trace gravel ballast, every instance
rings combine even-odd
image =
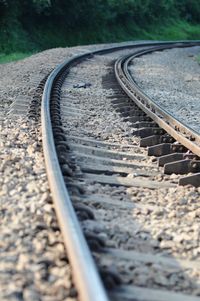
[[[0,227],[0,246],[1,250],[0,259],[0,300],[25,300],[43,301],[76,300],[76,291],[73,286],[71,268],[67,259],[61,234],[57,223],[47,180],[42,147],[40,123],[35,123],[27,118],[28,109],[39,83],[59,64],[75,55],[99,48],[111,46],[107,44],[67,48],[60,48],[47,50],[20,61],[0,65],[1,80],[0,85],[0,167],[0,216],[1,220]],[[12,104],[16,105],[10,114]]]
[[[58,225],[56,219],[49,191],[41,146],[41,136],[40,131],[36,129],[34,124],[32,125],[19,119],[17,123],[8,121],[3,122],[4,130],[1,126],[1,164],[0,168],[1,176],[1,207],[0,246],[1,250],[0,261],[0,281],[1,285],[0,300],[63,300],[72,295],[71,269],[67,260],[64,247]],[[16,123],[20,129],[16,131]]]
[[[102,266],[110,266],[122,276],[125,284],[155,289],[159,289],[199,296],[200,292],[198,268],[194,268],[196,262],[198,266],[200,256],[199,233],[198,227],[199,219],[199,188],[185,187],[160,188],[156,189],[133,187],[102,185],[94,181],[91,174],[90,180],[84,178],[84,171],[81,183],[78,175],[74,175],[75,183],[82,185],[85,191],[83,200],[94,210],[96,221],[85,221],[81,223],[85,230],[93,232],[104,240],[107,248],[120,249],[121,255],[125,251],[139,254],[137,260],[123,260],[119,256],[111,259],[100,255],[98,263]],[[161,173],[154,177],[153,172],[157,166],[153,159],[145,157],[146,149],[137,149],[138,139],[132,135],[133,129],[128,122],[124,122],[113,106],[112,101],[119,92],[114,84],[109,81],[108,74],[112,74],[112,64],[117,55],[112,53],[108,56],[97,56],[72,68],[62,88],[61,103],[62,111],[61,116],[67,139],[72,135],[83,138],[119,144],[137,146],[132,149],[127,146],[126,153],[144,155],[144,159],[138,160],[131,160],[124,158],[124,162],[139,165],[145,165],[152,170],[152,175],[146,178],[159,181],[167,180],[171,183],[177,183],[179,175],[165,175]],[[74,150],[73,157],[81,165],[91,164],[90,157],[86,152],[83,159],[80,153],[84,152],[73,145],[82,143],[69,140],[69,147]],[[124,179],[139,179],[142,183],[146,177],[139,176],[135,169],[129,174]],[[159,256],[164,259],[172,260],[176,267],[154,262]],[[145,262],[142,257],[147,254],[155,258]],[[77,192],[72,190],[71,195],[73,200],[77,200]],[[88,83],[87,87],[76,86],[82,82]],[[109,84],[113,85],[114,89],[109,88]],[[129,208],[128,204],[132,204],[133,208]],[[184,265],[188,259],[188,267]],[[98,160],[92,164],[98,164]],[[114,150],[111,146],[109,149]]]
[[[76,295],[71,279],[72,275],[70,266],[67,259],[61,234],[56,219],[49,190],[42,150],[40,124],[36,124],[26,118],[27,112],[22,116],[16,115],[6,116],[12,103],[19,102],[22,98],[29,105],[39,83],[51,70],[68,57],[87,49],[73,48],[55,49],[42,52],[21,61],[0,65],[1,80],[0,85],[1,113],[0,120],[0,147],[1,151],[0,174],[0,195],[1,199],[0,210],[1,217],[0,236],[0,246],[1,250],[0,261],[0,284],[1,288],[0,295],[0,300],[32,300],[37,301],[76,300]]]
[[[61,300],[70,301],[77,300],[76,291],[73,285],[71,267],[67,259],[61,234],[57,223],[47,180],[42,149],[41,133],[40,124],[27,119],[26,115],[10,115],[8,121],[6,116],[11,104],[21,98],[30,103],[39,82],[59,63],[75,54],[93,49],[98,46],[63,48],[44,51],[22,61],[0,65],[0,70],[2,77],[0,85],[0,107],[1,111],[0,120],[0,147],[1,151],[0,174],[0,216],[1,220],[0,231],[0,284],[1,288],[0,300],[33,301],[48,301]],[[98,225],[99,233],[102,227],[105,231],[100,235],[108,240],[111,247],[119,245],[126,250],[136,250],[140,252],[157,252],[162,255],[199,260],[200,252],[198,224],[199,220],[199,189],[175,188],[159,190],[144,190],[137,188],[119,188],[114,191],[109,185],[105,185],[103,190],[100,184],[89,184],[87,194],[93,193],[108,194],[120,201],[129,201],[134,204],[165,207],[165,210],[159,209],[150,215],[151,211],[139,209],[130,210],[124,222],[120,220],[123,211],[112,210],[105,210],[102,204],[96,222],[90,224],[91,228]],[[62,93],[70,94],[80,109],[85,110],[87,105],[92,114],[85,114],[77,116],[67,123],[66,131],[73,135],[86,136],[104,141],[137,145],[139,139],[133,138],[128,123],[123,123],[112,106],[108,97],[113,94],[112,90],[102,89],[101,83],[102,79],[110,70],[109,64],[116,56],[109,55],[83,63],[81,73],[77,67],[73,67],[70,85],[67,81]],[[192,269],[193,276],[189,270],[182,270],[171,280],[173,288],[177,284],[177,290],[199,295],[199,273]],[[146,277],[149,287],[161,266],[154,267],[153,274],[147,274],[143,266],[137,262],[132,268],[136,276],[126,280],[143,286]],[[168,287],[170,275],[163,275],[161,270],[158,286]],[[85,89],[72,87],[83,80],[89,82],[93,85]],[[168,180],[177,180],[177,176],[168,176]],[[125,265],[119,262],[119,270],[123,270]],[[182,276],[184,280],[185,289],[180,285]],[[188,61],[193,60],[192,56],[187,56]],[[151,159],[143,164],[152,164]],[[121,222],[122,226],[120,231],[118,226]],[[143,155],[145,151],[138,151]],[[195,248],[192,244],[195,239]],[[187,204],[191,205],[189,210]]]
[[[166,50],[161,52],[156,52],[134,59],[132,66],[130,68],[132,75],[136,82],[148,96],[149,96],[156,102],[181,121],[196,131],[200,133],[200,101],[199,103],[200,95],[200,66],[197,60],[197,57],[200,52],[200,47],[196,45],[196,47]]]

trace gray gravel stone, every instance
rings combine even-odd
[[[106,240],[106,247],[139,252],[141,256],[141,261],[134,262],[136,268],[129,269],[124,261],[119,257],[113,259],[113,264],[117,265],[117,269],[122,276],[125,283],[148,287],[195,294],[199,286],[199,275],[197,269],[186,269],[180,265],[175,271],[170,267],[151,263],[145,264],[142,259],[142,254],[150,254],[155,257],[162,256],[167,258],[187,260],[199,259],[199,238],[197,229],[199,223],[198,202],[200,198],[199,189],[188,187],[179,187],[153,190],[134,187],[127,188],[123,187],[114,187],[88,182],[85,188],[85,200],[87,195],[98,194],[100,200],[109,197],[113,201],[130,202],[136,207],[120,209],[113,205],[105,206],[99,201],[98,206],[95,206],[95,216],[104,233]],[[113,89],[102,89],[101,82],[102,78],[111,71],[110,62],[117,57],[113,54],[108,56],[98,56],[81,64],[81,68],[76,67],[72,69],[62,89],[62,105],[68,106],[67,94],[76,102],[74,106],[78,103],[78,108],[83,110],[87,107],[94,114],[72,115],[63,113],[62,117],[67,134],[96,139],[115,143],[138,145],[139,139],[131,135],[129,124],[122,121],[120,117],[114,110],[109,96],[114,95]],[[92,86],[86,89],[73,89],[73,84],[80,82],[79,78],[86,78],[88,82],[92,83]],[[161,182],[166,180],[177,183],[179,175],[160,175],[154,178]],[[103,255],[100,260],[102,265],[110,266],[110,258],[107,262]],[[156,167],[156,163],[150,158],[143,163]],[[92,223],[83,223],[83,227],[94,230]],[[146,74],[147,70],[143,68],[140,75]],[[127,178],[133,178],[134,173],[130,173]],[[145,149],[137,152],[145,155]],[[160,68],[156,74],[160,79]],[[191,56],[188,61],[185,65],[190,63]],[[170,59],[169,51],[167,64]],[[160,56],[165,53],[154,54]],[[174,86],[168,86],[173,89]]]
[[[140,87],[156,102],[181,121],[189,126],[198,132],[200,132],[200,126],[199,122],[200,116],[200,107],[199,103],[200,93],[200,88],[199,84],[200,76],[199,74],[200,68],[197,58],[200,52],[200,47],[198,46],[188,48],[167,50],[160,52],[155,52],[149,55],[146,55],[140,58],[135,59],[130,69],[134,78]]]
[[[71,268],[66,257],[63,241],[56,220],[51,198],[49,192],[41,146],[41,133],[38,126],[22,117],[9,120],[3,119],[0,128],[1,161],[0,166],[0,195],[1,199],[0,208],[0,246],[1,250],[0,269],[1,300],[32,300],[51,301],[64,300],[71,301],[76,299],[71,278]],[[131,250],[169,257],[187,259],[200,259],[199,230],[200,211],[199,206],[199,188],[175,188],[152,190],[133,187],[129,188],[119,187],[114,190],[108,185],[90,184],[87,191],[88,195],[95,193],[109,196],[123,202],[128,201],[139,206],[132,209],[124,210],[111,207],[95,209],[96,223],[85,223],[86,227],[96,230],[106,242],[107,247],[118,247],[122,250]],[[137,145],[138,139],[132,137],[128,123],[123,123],[112,107],[108,96],[113,94],[112,89],[102,89],[101,80],[110,70],[109,64],[118,54],[98,57],[82,64],[82,68],[74,67],[71,76],[63,88],[63,95],[70,95],[82,111],[86,108],[92,112],[91,116],[78,115],[70,120],[66,117],[66,126],[69,133],[120,143]],[[31,98],[34,94],[35,88],[43,77],[57,64],[76,53],[97,47],[92,46],[87,48],[53,49],[33,56],[22,61],[4,65],[0,65],[2,80],[0,84],[1,96],[1,103],[0,108],[4,115],[8,112],[10,106],[20,95],[27,95]],[[132,269],[121,260],[116,260],[118,270],[122,272],[127,283],[132,283],[143,286],[169,289],[199,295],[199,283],[200,276],[198,270],[181,268],[179,272],[163,269],[158,265],[151,266],[139,261],[132,263]],[[186,83],[194,85],[197,96],[198,75],[184,78]],[[182,86],[177,90],[177,82],[171,82],[164,96],[189,86]],[[82,82],[85,77],[92,87],[73,89],[73,85]],[[161,75],[159,70],[152,70],[164,88],[165,82],[165,76],[160,80]],[[167,65],[171,58],[171,51],[178,57],[177,50],[170,50],[167,55]],[[189,108],[185,107],[178,107],[180,112],[187,116]],[[177,175],[171,175],[165,179],[177,181]],[[179,100],[183,98],[183,91],[179,91]],[[145,66],[141,72],[145,75],[148,70]],[[186,55],[185,59],[191,61],[192,57]],[[173,95],[172,100],[173,104],[177,96]],[[146,164],[153,164],[150,158]],[[164,53],[156,53],[156,58]],[[188,100],[192,98],[187,93]],[[142,149],[140,153],[146,154]],[[127,270],[133,271],[128,274]]]

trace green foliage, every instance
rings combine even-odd
[[[138,38],[138,31],[141,36],[148,32],[154,31],[154,37],[157,33],[158,29],[162,27],[167,36],[168,34],[164,29],[165,25],[172,24],[176,19],[176,25],[178,20],[187,21],[195,25],[200,21],[200,0],[194,0],[95,0],[4,0],[0,0],[0,52],[6,53],[20,51],[31,51],[37,49],[45,49],[50,47],[72,45],[81,43],[102,42],[110,40]],[[198,29],[189,29],[186,24],[185,32],[184,36],[194,35],[197,39],[199,35]],[[178,30],[172,25],[173,29],[171,36],[179,36],[176,31],[181,32],[183,36],[182,26],[178,25]],[[199,29],[198,25],[194,27]]]
[[[200,64],[200,55],[198,55],[197,58],[196,58],[198,63]]]
[[[33,53],[22,53],[18,52],[20,53],[16,52],[18,53],[7,54],[9,55],[4,54],[0,54],[0,63],[7,63],[13,61],[21,60],[31,55]]]
[[[180,13],[180,16],[189,21],[198,23],[199,21],[200,23],[200,4],[199,0],[178,0],[180,1],[176,1],[176,6]]]

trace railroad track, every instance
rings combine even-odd
[[[187,213],[183,210],[198,197],[198,189],[178,187],[178,183],[184,185],[189,183],[198,186],[200,161],[199,135],[164,111],[144,94],[134,81],[129,72],[129,65],[135,57],[151,52],[176,47],[199,46],[199,42],[160,43],[131,45],[89,52],[75,57],[62,64],[50,74],[44,88],[42,104],[42,120],[43,146],[48,177],[57,215],[70,261],[73,268],[74,278],[81,300],[199,300],[199,278],[198,269],[200,262],[194,259],[194,254],[198,254],[198,239],[191,243],[188,229],[193,223],[191,219],[193,205]],[[174,205],[182,212],[178,215],[170,213]],[[180,203],[183,191],[188,198]],[[187,174],[183,179],[173,174]],[[102,81],[94,81],[97,73]],[[159,167],[155,161],[155,156],[159,157]],[[197,219],[194,223],[196,227],[199,216],[195,212]],[[103,90],[100,94],[101,83]],[[186,223],[187,229],[183,228]],[[125,56],[121,57],[125,51]]]

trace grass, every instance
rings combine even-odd
[[[22,59],[29,56],[33,53],[46,49],[57,47],[63,47],[87,44],[120,42],[134,40],[200,40],[200,24],[191,24],[183,20],[170,20],[164,25],[156,25],[148,26],[148,28],[144,29],[139,28],[135,23],[122,24],[116,25],[103,25],[96,28],[84,28],[80,30],[80,28],[73,31],[65,28],[59,29],[50,25],[46,25],[42,27],[34,28],[32,32],[26,33],[22,32],[21,37],[19,31],[14,37],[9,40],[9,44],[5,44],[4,47],[5,51],[0,48],[0,52],[4,52],[11,54],[0,54],[0,63],[5,63]],[[12,49],[20,50],[13,53]],[[16,35],[21,38],[16,39]],[[20,41],[20,45],[16,44]]]
[[[196,57],[197,62],[200,64],[200,55]]]
[[[100,43],[104,43],[119,42],[131,40],[142,40],[146,39],[151,40],[184,40],[193,39],[195,40],[200,39],[200,25],[194,25],[189,23],[185,21],[176,21],[170,20],[164,25],[156,25],[148,26],[149,29],[139,28],[137,24],[133,23],[123,24],[102,25],[95,28],[83,28],[80,30],[79,28],[73,31],[68,30],[65,28],[57,34],[58,30],[54,28],[41,28],[34,32],[33,31],[34,40],[34,44],[36,41],[40,41],[40,47],[44,49],[45,48],[72,46],[78,45]]]
[[[30,52],[25,53],[21,52],[15,52],[17,53],[5,54],[0,54],[0,63],[8,63],[8,62],[21,60],[33,54]]]
[[[173,21],[172,20],[171,24],[160,27],[159,26],[155,28],[154,27],[150,28],[151,35],[147,33],[147,37],[154,39],[163,40],[200,40],[200,24],[191,24],[185,21],[180,20],[175,22]]]

